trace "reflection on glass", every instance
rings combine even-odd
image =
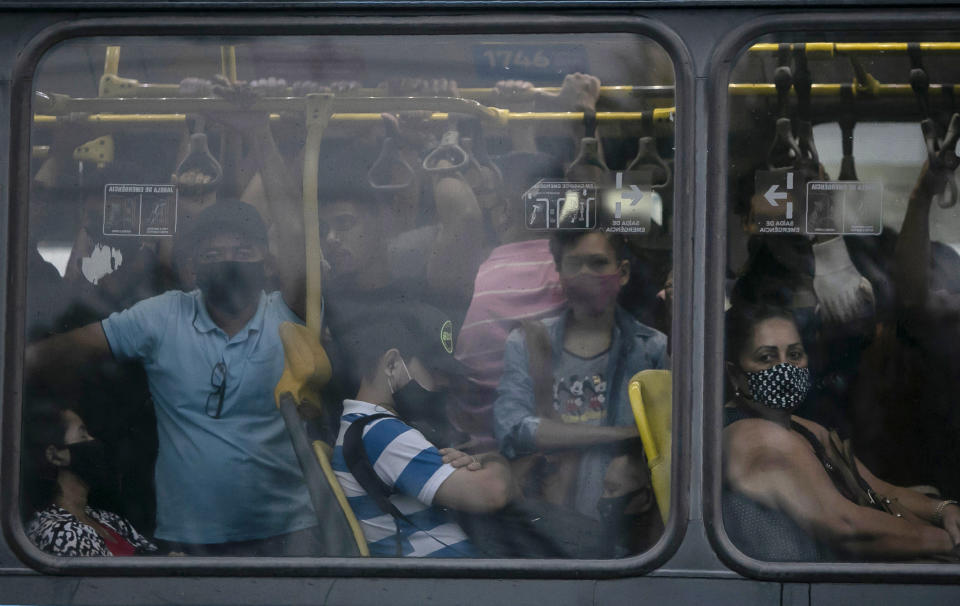
[[[724,528],[737,547],[753,558],[769,561],[895,560],[957,562],[955,546],[960,543],[960,508],[951,497],[960,494],[955,472],[960,453],[955,438],[960,422],[950,401],[956,374],[950,363],[956,348],[958,237],[954,175],[960,120],[951,101],[953,85],[923,85],[923,81],[952,82],[958,75],[943,43],[885,45],[836,41],[828,56],[802,44],[782,45],[764,43],[751,46],[738,61],[731,84],[728,269],[726,328],[727,403],[724,409]],[[878,85],[869,98],[854,94],[866,77]]]
[[[32,411],[54,401],[64,423],[85,419],[104,445],[101,464],[115,479],[101,484],[85,476],[82,449],[60,435],[40,439],[41,465],[24,449],[23,515],[34,544],[56,555],[317,556],[609,558],[637,555],[657,543],[669,511],[670,406],[668,338],[671,304],[673,65],[660,46],[634,35],[599,35],[587,40],[532,36],[352,37],[204,40],[132,38],[113,48],[94,38],[58,45],[39,62],[34,84],[38,93],[34,108],[24,435],[37,430]],[[49,519],[89,539],[83,550],[50,550]],[[57,488],[38,502],[27,487],[42,476]],[[62,272],[47,261],[68,256]],[[106,70],[89,60],[107,54]]]

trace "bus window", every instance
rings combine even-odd
[[[722,523],[727,537],[745,556],[764,562],[896,561],[957,563],[956,547],[960,542],[960,487],[955,473],[960,457],[956,436],[960,421],[954,401],[960,259],[956,145],[960,134],[960,115],[954,100],[958,78],[955,40],[940,33],[928,37],[771,35],[753,42],[737,58],[728,91],[727,270],[725,297],[724,402],[722,412]]]
[[[32,79],[25,376],[22,421],[20,520],[35,551],[54,556],[243,556],[615,559],[645,553],[660,541],[671,512],[671,330],[675,95],[673,62],[657,41],[635,34],[533,35],[174,37],[78,38],[58,43],[41,56]]]

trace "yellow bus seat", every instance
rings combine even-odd
[[[360,555],[366,557],[370,556],[368,546],[360,524],[347,500],[346,496],[336,477],[330,461],[332,450],[330,445],[317,439],[313,444],[314,452],[326,479],[346,519],[358,548]]]
[[[328,357],[321,343],[306,326],[285,322],[278,327],[283,346],[285,358],[285,366],[284,371],[275,389],[275,398],[278,402],[282,393],[291,393],[298,405],[308,404],[322,410],[320,391],[329,381],[332,375],[332,368]]]
[[[318,440],[309,443],[299,415],[299,408],[306,404],[322,410],[321,390],[330,379],[332,372],[329,360],[322,345],[306,326],[283,322],[279,329],[285,356],[285,369],[275,389],[276,403],[282,414],[304,475],[313,504],[325,533],[323,549],[324,555],[339,556],[359,555],[369,556],[368,546],[359,523],[335,475],[330,462],[332,451],[330,445]],[[338,507],[343,517],[334,514]]]
[[[634,375],[629,382],[628,390],[631,407],[643,444],[651,474],[651,480],[654,493],[665,525],[670,509],[672,426],[672,376],[670,370],[645,370]]]

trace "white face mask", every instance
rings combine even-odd
[[[803,368],[787,363],[782,363],[765,370],[757,372],[745,372],[753,399],[763,405],[771,409],[793,411],[804,401],[811,386],[810,372],[808,368]]]

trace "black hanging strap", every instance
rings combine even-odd
[[[583,122],[585,130],[584,137],[595,137],[597,129],[597,114],[595,109],[589,109],[585,108],[583,111]]]

